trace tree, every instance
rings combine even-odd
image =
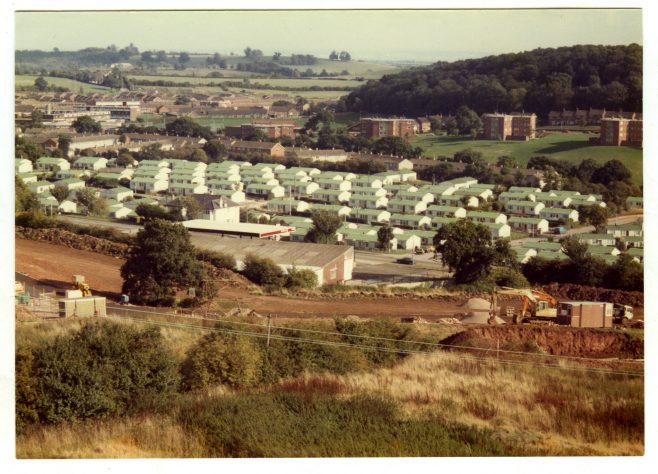
[[[184,65],[190,61],[190,57],[188,53],[186,52],[181,52],[179,55],[178,62],[182,65]]]
[[[141,57],[142,61],[147,62],[152,62],[154,59],[153,53],[150,51],[145,51],[141,53]]]
[[[69,154],[71,141],[72,141],[70,137],[65,135],[60,135],[58,138],[58,148],[61,152],[63,157],[68,157]]]
[[[205,273],[201,263],[196,258],[195,250],[190,241],[189,232],[182,225],[159,219],[145,221],[144,228],[138,232],[135,245],[131,247],[125,263],[121,268],[121,274],[123,281],[122,292],[128,294],[134,302],[152,304],[165,303],[170,304],[174,300],[177,291],[191,287],[200,289],[205,277]]]
[[[121,152],[117,158],[116,159],[116,165],[122,167],[126,167],[133,164],[135,160],[132,154],[128,152]]]
[[[37,90],[40,91],[44,91],[48,89],[49,85],[47,81],[45,80],[43,76],[40,76],[35,79],[34,84]]]
[[[227,156],[227,150],[225,146],[220,142],[216,140],[210,140],[203,145],[203,149],[207,155],[209,163],[215,163],[220,162],[223,157]]]
[[[342,61],[349,61],[351,60],[351,56],[349,52],[345,51],[341,51],[339,55],[339,60]]]
[[[89,214],[101,216],[107,214],[107,203],[104,198],[96,198],[94,190],[87,188],[77,189],[75,196],[76,201],[86,209]]]
[[[40,109],[35,109],[31,114],[31,122],[30,126],[34,128],[42,128],[43,126],[42,120],[43,118],[43,113]]]
[[[158,205],[148,204],[140,204],[135,208],[135,213],[146,221],[157,219],[172,221],[180,220],[180,214],[177,215],[168,211],[163,207]]]
[[[475,111],[465,106],[460,106],[457,110],[455,115],[456,125],[460,135],[471,135],[474,139],[480,130],[481,130],[483,125],[481,120]]]
[[[318,286],[318,282],[317,275],[311,269],[296,269],[295,267],[288,269],[286,277],[286,282],[285,284],[286,288],[294,289],[312,289]]]
[[[565,238],[561,239],[560,243],[561,243],[565,254],[572,260],[578,262],[582,261],[587,255],[588,246],[586,243],[582,242],[575,236],[570,236]]]
[[[372,148],[372,153],[379,153],[396,156],[402,156],[406,158],[416,158],[423,152],[420,148],[412,146],[405,140],[400,137],[394,136],[387,136],[379,139],[374,142]]]
[[[51,191],[52,196],[61,204],[64,200],[68,198],[69,192],[69,188],[65,185],[57,184]]]
[[[166,52],[163,50],[158,50],[156,54],[156,58],[158,62],[165,62],[167,58]]]
[[[441,255],[443,263],[448,266],[450,270],[455,272],[454,276],[456,283],[471,283],[488,275],[494,261],[495,255],[491,245],[491,234],[488,228],[480,224],[475,224],[465,219],[442,226],[434,237],[434,246]]]
[[[597,183],[608,184],[614,181],[619,181],[626,182],[630,181],[632,175],[630,171],[623,163],[618,160],[609,160],[604,165],[593,172],[591,176],[592,182]]]
[[[165,128],[169,135],[200,137],[209,140],[213,138],[213,134],[208,127],[201,126],[192,119],[188,117],[181,117],[167,124]]]
[[[262,357],[259,349],[251,339],[244,336],[228,334],[212,333],[206,335],[190,349],[182,366],[181,371],[183,375],[183,387],[188,390],[194,390],[211,387],[222,384],[237,388],[254,386],[259,380]]]
[[[496,165],[501,167],[508,168],[517,168],[519,165],[516,159],[506,155],[498,157]]]
[[[40,209],[39,201],[35,193],[31,191],[19,177],[15,177],[14,181],[15,185],[15,213],[17,214],[23,212],[38,212]]]
[[[193,150],[191,154],[188,158],[189,161],[197,162],[208,163],[208,157],[204,150],[202,149],[197,148]]]
[[[589,224],[595,227],[599,231],[607,225],[608,213],[607,209],[600,206],[596,204],[588,206],[579,206],[578,209],[579,215],[579,219],[584,223]]]
[[[494,249],[494,259],[492,263],[497,266],[509,268],[514,270],[518,270],[517,256],[511,246],[509,239],[497,239],[494,244],[493,251]]]
[[[644,291],[644,273],[642,265],[633,260],[633,257],[623,252],[612,265],[610,265],[604,279],[607,288],[611,288],[630,291]]]
[[[331,60],[337,60],[339,59],[339,55],[335,50],[330,53],[329,58]]]
[[[57,337],[49,344],[34,351],[33,371],[36,382],[36,404],[40,421],[50,423],[135,414],[140,408],[163,406],[176,394],[180,380],[176,361],[166,348],[158,328],[137,329],[128,325],[104,322],[86,323],[79,330]]]
[[[377,234],[378,241],[381,248],[388,252],[391,246],[391,242],[394,236],[392,228],[388,225],[384,225],[378,229]]]
[[[313,225],[305,237],[305,241],[316,243],[333,244],[337,242],[336,232],[342,223],[340,218],[337,214],[326,211],[312,211],[312,217]]]
[[[283,54],[279,52],[275,52],[272,57],[273,61],[279,61],[282,55]]]
[[[280,288],[285,284],[286,278],[282,269],[275,263],[271,259],[259,257],[253,254],[248,254],[244,260],[244,267],[242,271],[243,275],[251,281],[259,285]]]
[[[72,126],[76,131],[78,133],[100,133],[102,130],[101,124],[89,116],[81,116],[76,119],[72,124]]]

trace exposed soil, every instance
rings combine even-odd
[[[643,358],[644,351],[643,340],[622,332],[605,330],[589,329],[580,329],[561,327],[514,326],[489,326],[469,328],[442,341],[442,343],[456,346],[481,347],[495,349],[498,342],[501,348],[515,348],[516,343],[534,342],[542,352],[554,355],[603,358],[608,357]]]

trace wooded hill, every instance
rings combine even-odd
[[[540,118],[545,118],[550,110],[601,108],[638,112],[642,111],[642,47],[636,44],[625,46],[604,46],[588,45],[543,49],[454,62],[438,62],[432,65],[415,68],[393,75],[387,75],[376,81],[370,81],[350,94],[347,99],[347,106],[351,111],[406,116],[417,116],[454,113],[459,106],[465,105],[479,113],[524,111],[536,113]]]

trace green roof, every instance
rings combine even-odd
[[[531,207],[535,207],[538,203],[532,201],[518,200],[511,200],[506,203],[506,206],[511,206],[509,205],[518,206]]]
[[[525,249],[548,250],[559,250],[562,248],[562,244],[558,242],[537,241],[535,242],[530,241],[528,242],[524,242],[520,245]]]
[[[567,216],[571,214],[576,210],[572,209],[558,208],[553,208],[545,207],[539,212],[543,213],[560,214]]]
[[[388,205],[403,205],[414,206],[420,203],[422,203],[422,201],[418,201],[403,199],[395,199],[395,198],[388,201]]]
[[[393,220],[398,220],[417,221],[431,219],[427,216],[418,215],[412,214],[408,214],[394,213],[396,214],[391,214],[390,219]]]
[[[635,247],[627,250],[627,253],[632,256],[643,256],[644,252],[644,249],[642,248],[635,248]]]
[[[499,212],[477,211],[467,211],[467,217],[474,217],[493,218],[497,218],[501,215],[505,215]]]
[[[513,216],[509,218],[508,223],[525,223],[538,224],[542,221],[545,221],[545,219],[538,217],[529,217]]]

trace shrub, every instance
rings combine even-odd
[[[244,268],[242,272],[246,278],[259,285],[280,288],[285,284],[286,278],[284,273],[280,267],[270,259],[262,258],[252,254],[248,254],[245,258],[244,263]]]
[[[222,269],[235,270],[237,263],[235,259],[232,255],[221,252],[206,250],[197,250],[197,258],[201,260],[209,263],[215,267]]]
[[[288,273],[286,277],[286,287],[292,289],[311,289],[317,287],[318,282],[317,275],[312,270],[291,268],[292,269],[288,269]]]
[[[202,338],[195,346],[191,348],[181,368],[184,388],[188,390],[201,389],[223,384],[233,387],[248,387],[256,384],[260,377],[261,353],[249,337],[229,334],[211,333]]]
[[[26,211],[24,212],[19,212],[15,218],[15,225],[21,227],[33,228],[37,229],[44,228],[51,228],[55,226],[56,220],[47,216],[40,211]]]
[[[503,286],[517,288],[525,288],[529,286],[529,283],[523,274],[516,270],[511,268],[497,268],[492,271],[491,277],[497,286]]]
[[[37,382],[33,372],[34,354],[30,350],[18,348],[16,352],[15,361],[16,419],[16,429],[17,433],[23,432],[26,426],[38,421],[38,414],[36,405],[37,397],[35,387]]]
[[[36,406],[41,421],[51,423],[128,414],[147,408],[159,408],[176,393],[179,383],[175,360],[165,348],[158,329],[139,330],[121,325],[95,322],[86,324],[78,331],[56,339],[50,344],[34,351],[34,374],[36,381]]]

